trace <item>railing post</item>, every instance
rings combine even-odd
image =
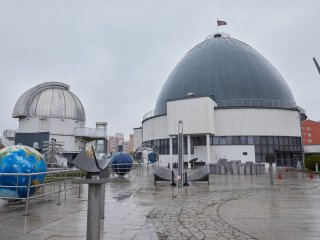
[[[58,197],[58,201],[57,205],[61,205],[60,199],[61,185],[61,171],[59,174],[59,182]]]
[[[67,192],[66,185],[66,181],[67,175],[65,171],[64,178],[64,187],[65,197],[65,201],[66,199]]]
[[[17,175],[16,178],[17,176],[16,187],[16,193],[18,196],[18,191],[19,187],[18,189],[19,184],[18,179],[19,181],[19,177]]]
[[[30,193],[31,183],[31,175],[29,175],[28,181],[27,192],[26,205],[25,212],[24,216],[28,216],[29,214],[28,215],[29,200]]]

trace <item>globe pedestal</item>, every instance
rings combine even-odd
[[[105,190],[104,185],[110,180],[106,179],[84,178],[78,179],[73,180],[73,183],[80,184],[88,184],[88,198],[87,221],[87,227],[86,240],[95,240],[100,239],[100,219],[104,219],[104,208]]]

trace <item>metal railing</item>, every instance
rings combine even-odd
[[[14,141],[9,140],[5,137],[3,136],[1,137],[0,138],[0,143],[5,147],[11,146],[14,145]]]
[[[148,167],[152,165],[148,164],[150,165],[143,163],[134,162],[130,164],[126,163],[114,164],[110,164],[109,168],[110,178],[113,178],[121,176],[127,175],[131,178],[135,175],[139,176],[140,172],[144,172],[145,170],[148,174]]]
[[[256,99],[255,99],[232,99],[228,100],[216,100],[217,105],[222,108],[227,107],[251,107],[276,108],[295,109],[299,109],[297,108],[299,107],[291,102],[279,100]]]
[[[6,129],[3,131],[3,136],[7,138],[8,139],[14,139],[15,138],[16,130]]]
[[[305,114],[305,110],[290,102],[279,100],[254,99],[231,99],[229,100],[215,100],[216,103],[218,108],[245,107],[253,108],[257,107],[264,108],[272,108],[289,109],[293,109],[298,110]],[[160,113],[155,110],[153,110],[148,112],[143,116],[143,120],[159,115],[159,114]]]
[[[107,130],[102,128],[92,128],[81,127],[77,128],[74,128],[74,133],[76,137],[82,137],[99,138],[107,138]]]
[[[61,205],[61,193],[64,192],[64,197],[66,200],[66,194],[68,190],[79,188],[79,198],[80,196],[80,184],[71,184],[71,179],[77,177],[81,177],[81,171],[78,169],[50,169],[46,172],[32,173],[0,173],[0,177],[16,177],[16,185],[12,186],[8,186],[0,185],[0,189],[14,189],[16,192],[16,196],[0,196],[1,199],[10,200],[26,200],[25,209],[25,216],[29,215],[29,201],[32,199],[38,198],[54,194],[58,194],[57,195],[58,200],[57,205]],[[44,183],[38,184],[38,181],[32,181],[46,174],[46,179]],[[19,185],[19,178],[26,177],[28,180],[26,185]],[[20,197],[17,192],[25,188],[27,192],[26,197]],[[31,194],[31,189],[33,189],[36,188],[35,194]],[[70,184],[66,185],[68,181]]]

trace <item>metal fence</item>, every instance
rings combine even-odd
[[[25,215],[29,215],[28,208],[29,210],[29,200],[42,197],[49,195],[57,194],[57,205],[61,205],[61,193],[65,192],[64,193],[64,197],[66,200],[66,194],[68,190],[79,188],[79,198],[80,196],[80,184],[71,184],[71,180],[76,177],[81,177],[81,171],[77,169],[48,169],[48,172],[30,173],[0,173],[0,177],[12,177],[16,178],[16,186],[8,186],[0,185],[0,189],[14,189],[16,192],[16,196],[0,196],[0,198],[10,201],[17,200],[25,200]],[[34,184],[39,181],[31,181],[38,178],[46,174],[46,179],[44,183]],[[26,197],[20,197],[17,192],[22,189],[26,189],[27,192]],[[19,178],[26,177],[28,179],[27,184],[23,185],[19,184]],[[33,189],[36,188],[35,193],[31,195],[31,189]]]

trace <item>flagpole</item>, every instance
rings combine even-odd
[[[218,33],[218,22],[217,22],[217,33]],[[218,20],[217,20],[218,21]]]

